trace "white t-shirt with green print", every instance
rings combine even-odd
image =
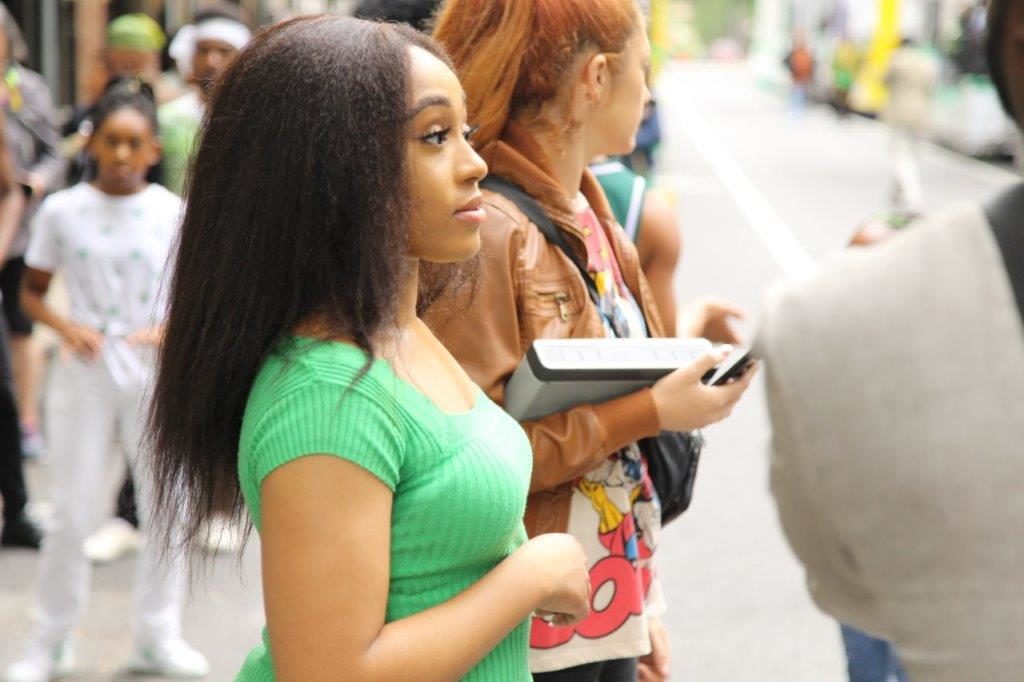
[[[125,196],[107,195],[88,183],[81,183],[49,196],[43,203],[30,226],[30,241],[25,257],[27,266],[43,271],[62,274],[70,301],[70,317],[74,322],[99,330],[105,337],[102,357],[119,385],[138,380],[151,366],[152,350],[129,346],[123,340],[132,333],[163,321],[166,291],[163,280],[181,219],[182,201],[162,186],[152,184],[136,194]]]

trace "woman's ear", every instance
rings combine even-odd
[[[581,75],[581,83],[588,104],[596,103],[604,97],[610,84],[610,67],[608,56],[603,53],[595,53],[588,58],[583,67]]]

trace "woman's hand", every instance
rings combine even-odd
[[[74,324],[68,324],[61,331],[61,337],[63,344],[77,356],[82,359],[91,361],[95,359],[103,344],[103,336],[98,331],[86,326]]]
[[[536,614],[556,626],[567,626],[580,622],[589,615],[590,595],[590,580],[585,553],[579,542],[569,534],[543,534],[532,539],[518,549],[513,556],[513,560],[522,562],[524,570],[536,576],[545,596],[536,609]]]
[[[125,341],[128,345],[137,346],[152,346],[156,347],[162,344],[164,333],[164,327],[159,325],[138,330],[126,337]]]
[[[753,365],[736,381],[720,386],[706,386],[701,380],[704,374],[726,359],[723,353],[715,351],[703,356],[688,366],[679,369],[657,381],[651,389],[657,410],[661,429],[671,431],[692,431],[723,420],[730,415],[734,407],[748,387],[757,370],[757,366]]]
[[[671,659],[671,646],[668,634],[660,618],[652,617],[648,619],[649,634],[651,645],[651,653],[639,659],[638,676],[639,682],[663,682],[670,679]]]
[[[742,308],[724,299],[713,297],[701,297],[680,311],[679,328],[685,336],[696,338],[701,337],[717,343],[742,344],[744,340],[732,326],[733,320],[743,320],[747,318],[747,312]]]

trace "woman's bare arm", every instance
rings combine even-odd
[[[535,609],[551,607],[552,586],[565,581],[563,557],[533,540],[496,567],[481,580],[451,600],[413,616],[385,624],[390,570],[389,562],[392,492],[378,479],[359,466],[330,455],[302,457],[279,468],[264,479],[261,492],[263,518],[261,531],[264,595],[275,674],[279,682],[310,682],[343,680],[383,682],[409,679],[447,681],[461,678]],[[579,581],[585,591],[586,569],[580,552]],[[586,596],[583,592],[581,617],[586,616]]]

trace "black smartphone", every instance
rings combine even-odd
[[[741,348],[735,348],[729,356],[721,363],[702,377],[703,383],[714,386],[719,386],[740,378],[747,372],[756,360],[749,349]]]

